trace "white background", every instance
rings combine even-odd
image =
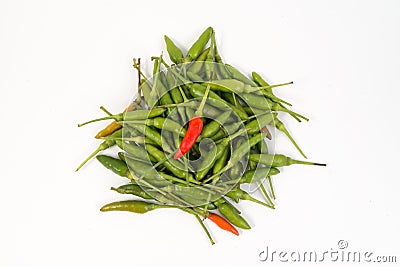
[[[20,1],[2,0],[0,4],[0,61],[1,173],[0,266],[245,266],[272,266],[275,262],[259,262],[259,253],[268,246],[270,250],[305,251],[336,250],[338,240],[347,240],[351,251],[371,251],[378,255],[396,255],[400,262],[399,245],[400,233],[398,156],[399,142],[398,116],[400,55],[400,1],[199,1],[195,2],[179,1]],[[298,124],[289,117],[284,117],[292,133],[312,160],[326,162],[328,167],[293,166],[286,168],[275,180],[278,197],[275,212],[245,201],[239,205],[252,227],[251,231],[242,231],[237,237],[208,224],[218,244],[211,246],[199,225],[192,217],[175,210],[162,210],[142,215],[123,213],[102,213],[98,210],[103,204],[123,198],[108,188],[126,182],[92,161],[77,174],[73,170],[99,142],[91,137],[105,124],[100,123],[77,129],[77,123],[103,115],[98,108],[101,104],[116,112],[121,111],[136,91],[136,73],[131,66],[132,57],[148,58],[165,50],[162,37],[167,34],[183,47],[188,47],[207,26],[214,27],[222,56],[226,61],[248,73],[255,69],[275,83],[293,80],[294,86],[276,89],[277,94],[295,104],[294,109],[311,117],[310,122]],[[300,157],[284,136],[277,136],[277,151]],[[327,262],[320,266],[341,266]],[[280,267],[294,263],[280,263]]]

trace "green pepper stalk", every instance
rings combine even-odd
[[[96,150],[92,153],[79,165],[75,171],[79,171],[88,161],[94,157],[100,152],[109,148],[115,145],[116,143],[114,138],[121,138],[122,136],[122,129],[120,129],[116,131],[109,136],[111,138],[105,138],[106,140],[101,143]]]
[[[295,141],[283,123],[277,118],[277,114],[272,118],[274,119],[267,124],[274,126],[275,127],[286,135],[299,152],[304,158],[308,158],[307,157]]]
[[[250,154],[249,159],[252,161],[258,162],[265,165],[275,167],[280,167],[287,166],[295,164],[311,165],[322,166],[326,166],[326,164],[310,162],[306,161],[296,160],[281,154]]]

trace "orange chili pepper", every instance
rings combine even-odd
[[[238,236],[239,234],[238,230],[224,218],[214,213],[210,212],[207,218],[209,219],[222,229],[230,232]]]
[[[99,131],[95,137],[96,139],[100,139],[100,138],[108,136],[116,131],[122,127],[122,125],[114,121],[111,123],[106,127],[103,130]],[[132,102],[123,112],[130,111],[134,110],[134,106]]]

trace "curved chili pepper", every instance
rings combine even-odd
[[[203,123],[202,118],[198,116],[195,116],[190,119],[188,129],[180,145],[179,149],[174,156],[174,159],[177,159],[181,157],[190,150],[190,149],[196,141],[199,136],[201,132],[203,127]]]
[[[213,222],[219,227],[224,230],[228,231],[238,236],[239,234],[238,230],[224,218],[214,213],[209,212],[209,214],[207,218],[211,220]]]

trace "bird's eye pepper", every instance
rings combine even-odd
[[[183,56],[182,52],[169,37],[165,35],[164,38],[165,41],[168,54],[172,62],[173,62],[176,64],[180,64],[183,58]]]
[[[208,42],[210,40],[213,29],[212,27],[208,27],[200,36],[196,41],[190,48],[188,51],[187,55],[184,59],[183,61],[186,62],[191,62],[192,60],[196,60],[201,53]]]

